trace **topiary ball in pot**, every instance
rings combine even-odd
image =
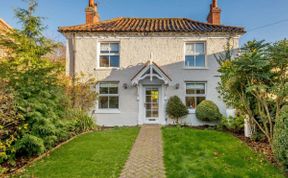
[[[206,121],[218,121],[220,120],[222,115],[221,114],[217,105],[213,102],[208,100],[203,100],[196,108],[196,116],[199,120]]]

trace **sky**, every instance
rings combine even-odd
[[[288,0],[217,0],[222,10],[222,24],[226,25],[239,26],[245,27],[247,33],[241,39],[241,44],[243,44],[249,40],[265,40],[269,42],[274,42],[288,37]],[[99,12],[102,20],[110,19],[116,17],[183,17],[205,22],[209,11],[209,5],[212,0],[94,0],[99,3]],[[88,0],[38,0],[39,6],[36,15],[43,17],[45,17],[44,22],[47,27],[44,35],[59,41],[65,41],[65,39],[57,30],[59,26],[79,25],[85,22],[85,8],[88,4]],[[12,26],[16,28],[20,27],[18,20],[15,18],[14,11],[18,7],[24,8],[28,5],[22,0],[0,0],[0,17]]]

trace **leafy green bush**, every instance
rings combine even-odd
[[[172,119],[176,119],[176,123],[179,124],[179,119],[184,117],[189,114],[188,108],[185,105],[178,96],[174,96],[170,98],[169,99],[167,103],[166,110],[167,115]]]
[[[217,105],[213,102],[208,100],[203,100],[196,108],[196,116],[199,120],[206,121],[216,121],[220,120],[222,116]]]
[[[217,126],[217,128],[223,130],[227,130],[234,133],[243,133],[244,131],[244,118],[240,116],[234,117],[236,118],[230,117],[226,117],[222,116],[221,121]]]
[[[273,139],[273,150],[276,157],[279,160],[280,164],[281,162],[287,171],[288,171],[288,105],[286,105],[282,107],[280,116],[275,125],[275,131]]]
[[[17,139],[19,134],[27,129],[28,124],[24,123],[23,121],[24,117],[18,112],[17,111],[14,94],[8,91],[6,87],[8,83],[4,82],[0,77],[0,163],[4,162],[4,160],[9,159],[14,159],[15,155],[15,147],[14,143]]]
[[[274,131],[274,124],[280,115],[280,111],[283,104],[288,102],[288,92],[287,87],[288,79],[287,75],[288,63],[288,40],[284,39],[273,44],[267,43],[264,41],[257,41],[255,40],[247,42],[241,50],[241,55],[232,60],[221,61],[221,66],[218,71],[219,71],[221,75],[218,90],[222,98],[227,105],[238,110],[243,115],[245,115],[248,120],[252,125],[252,134],[260,134],[255,131],[256,130],[263,133],[269,143],[269,146],[272,146]]]
[[[16,16],[22,24],[21,30],[14,30],[4,35],[0,33],[0,47],[7,49],[9,56],[0,60],[0,163],[9,160],[15,160],[17,156],[30,156],[40,154],[53,147],[59,143],[68,139],[72,136],[93,128],[94,124],[92,120],[86,113],[95,102],[96,96],[95,92],[90,90],[94,80],[88,80],[82,83],[71,79],[65,76],[65,64],[47,59],[47,54],[51,52],[58,44],[46,38],[43,34],[44,26],[40,17],[33,16],[38,3],[34,0],[30,0],[28,10],[24,9],[20,9],[16,10]],[[66,117],[71,110],[74,116],[70,118]]]
[[[25,134],[22,138],[16,141],[16,150],[17,154],[27,155],[29,156],[38,155],[44,152],[45,150],[45,148],[44,143],[42,139],[37,137],[33,135],[27,134]]]
[[[95,124],[93,120],[93,118],[89,117],[84,111],[77,109],[73,109],[75,110],[70,110],[70,111],[65,117],[70,120],[74,120],[75,121],[73,127],[75,127],[74,132],[79,133],[87,131],[95,128]]]

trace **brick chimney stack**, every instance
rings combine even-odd
[[[221,23],[221,9],[218,7],[217,0],[213,0],[211,5],[210,6],[210,10],[209,14],[207,18],[208,23],[216,25],[220,25]]]
[[[100,21],[100,17],[98,11],[98,5],[93,1],[95,0],[89,0],[89,3],[87,8],[86,9],[86,24],[94,24],[99,22]]]

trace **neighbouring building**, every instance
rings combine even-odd
[[[2,35],[6,33],[11,30],[12,30],[12,27],[2,19],[0,17],[0,34]],[[5,49],[1,48],[0,49],[0,58],[4,57],[7,51]]]
[[[59,27],[59,31],[67,38],[67,57],[66,66],[67,74],[73,76],[82,72],[94,76],[98,82],[96,89],[100,96],[93,112],[98,125],[111,126],[127,126],[147,124],[167,124],[171,123],[165,112],[165,108],[168,98],[177,94],[189,109],[190,114],[184,119],[185,123],[191,125],[200,125],[207,124],[198,120],[195,115],[195,109],[198,104],[205,99],[214,101],[225,115],[227,107],[219,97],[216,87],[219,80],[218,70],[219,66],[215,56],[224,52],[224,47],[229,40],[234,49],[238,49],[239,39],[245,32],[243,27],[226,26],[221,24],[221,11],[217,4],[217,0],[213,0],[210,8],[210,12],[207,18],[208,22],[201,22],[186,18],[128,18],[122,17],[109,20],[101,21],[97,8],[97,4],[90,0],[86,12],[86,23],[81,25],[65,27]]]

